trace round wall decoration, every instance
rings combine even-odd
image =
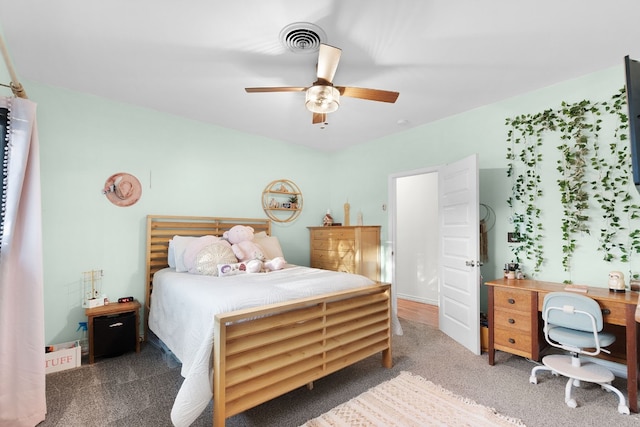
[[[139,180],[133,175],[126,173],[118,173],[111,176],[106,180],[102,193],[106,195],[107,199],[116,206],[125,207],[133,205],[140,199],[142,191]]]
[[[265,188],[262,195],[262,203],[264,211],[270,219],[276,222],[289,222],[295,220],[301,213],[303,204],[303,200],[301,191],[295,183],[287,179],[280,179],[271,182]]]

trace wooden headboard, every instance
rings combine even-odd
[[[237,218],[215,217],[182,216],[148,215],[147,220],[145,294],[145,341],[147,337],[148,321],[153,283],[152,282],[154,273],[168,266],[168,249],[169,241],[176,235],[197,237],[207,235],[222,236],[224,232],[236,225],[247,225],[254,228],[255,233],[264,231],[271,236],[271,220],[261,218]]]

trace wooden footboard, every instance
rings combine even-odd
[[[244,411],[382,351],[382,365],[388,368],[392,367],[391,346],[391,301],[389,284],[380,284],[355,290],[346,291],[248,310],[238,311],[217,315],[215,321],[215,339],[213,360],[214,378],[214,398],[213,423],[215,427],[224,427],[226,418]]]
[[[381,284],[250,309],[220,314],[215,319],[213,362],[214,400],[213,420],[216,427],[224,426],[227,418],[316,380],[375,354],[381,352],[383,367],[392,367],[391,346],[391,303],[390,284]],[[251,225],[256,232],[263,231],[270,235],[271,225],[269,219],[149,215],[147,219],[145,317],[145,340],[148,327],[147,321],[152,297],[154,273],[167,266],[169,240],[175,235],[192,236],[214,235],[219,236],[235,225]]]

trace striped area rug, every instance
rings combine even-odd
[[[490,426],[524,426],[521,420],[500,415],[493,409],[480,405],[473,401],[459,396],[419,376],[406,372],[402,372],[399,376],[383,383],[318,417],[305,423],[302,427],[382,427],[471,426],[475,427]]]

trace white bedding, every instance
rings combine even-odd
[[[286,269],[265,273],[245,274],[223,277],[197,275],[177,272],[173,269],[166,268],[154,274],[149,324],[149,329],[158,336],[182,363],[181,375],[185,378],[174,403],[171,416],[174,426],[189,426],[207,406],[212,397],[210,362],[214,329],[214,318],[216,314],[370,285],[375,283],[363,276],[290,265]],[[399,325],[394,315],[394,324]]]

